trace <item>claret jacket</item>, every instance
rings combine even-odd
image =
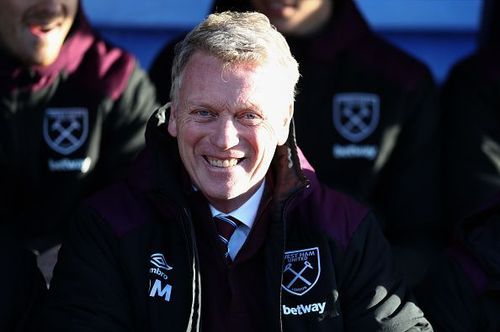
[[[175,139],[169,136],[166,127],[168,112],[162,107],[151,118],[146,131],[146,149],[139,157],[127,181],[112,186],[89,199],[72,224],[61,250],[50,292],[44,327],[50,331],[195,331],[203,330],[232,331],[433,331],[393,267],[389,248],[372,213],[358,203],[318,182],[313,170],[296,147],[292,128],[288,143],[278,147],[266,181],[265,203],[261,205],[254,231],[266,224],[261,241],[252,241],[252,232],[233,264],[223,268],[223,259],[213,259],[206,249],[215,233],[201,232],[200,210],[208,208],[203,196],[194,206],[189,197],[192,187],[180,160]],[[253,242],[255,249],[250,257],[238,258]],[[227,281],[219,282],[212,274],[219,268]]]

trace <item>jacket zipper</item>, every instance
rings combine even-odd
[[[184,235],[190,246],[192,261],[192,278],[193,282],[192,287],[192,303],[190,316],[186,332],[200,331],[201,313],[201,284],[200,277],[199,260],[192,220],[191,214],[188,209],[184,207],[182,210],[180,217],[184,231]]]
[[[304,185],[299,188],[288,197],[283,204],[283,210],[282,208],[281,218],[283,222],[283,233],[282,254],[281,265],[280,270],[282,268],[284,261],[284,253],[286,241],[286,217],[288,209],[292,201],[294,201],[297,196],[306,189],[310,186],[310,182],[308,180]],[[280,275],[279,308],[279,327],[281,332],[283,332],[283,320],[281,312],[282,312],[282,289],[281,285],[283,284],[283,273],[281,270]]]

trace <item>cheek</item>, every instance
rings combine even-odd
[[[254,134],[250,141],[255,151],[260,155],[264,157],[264,154],[274,154],[274,150],[277,145],[277,138],[276,133],[274,127],[270,126],[264,126],[258,131]]]
[[[202,128],[195,126],[189,124],[177,123],[176,130],[177,135],[177,139],[181,141],[185,146],[189,146],[194,148],[194,146],[200,143],[206,135],[203,133]]]
[[[78,6],[79,0],[66,0],[65,3],[66,7],[68,8],[68,12],[69,16],[75,16],[76,13],[78,9]]]

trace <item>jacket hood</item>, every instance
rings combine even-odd
[[[21,63],[7,54],[0,53],[0,89],[3,91],[12,91],[16,89],[26,89],[31,91],[35,91],[41,89],[50,85],[62,70],[69,74],[75,71],[83,59],[85,53],[91,46],[94,41],[95,37],[84,13],[81,4],[80,5],[73,24],[67,37],[55,62],[48,66],[27,66]]]
[[[154,112],[148,122],[146,129],[146,147],[132,169],[129,183],[143,191],[166,196],[179,205],[184,206],[184,199],[182,194],[191,191],[191,183],[180,158],[176,139],[170,136],[167,130],[168,121],[170,112],[168,103]],[[317,181],[313,169],[296,145],[294,127],[292,122],[288,140],[284,145],[277,148],[270,169],[274,176],[275,189],[273,196],[274,202],[279,202],[280,206],[284,204],[287,199],[296,192],[309,185],[311,181]],[[142,174],[139,177],[133,174]],[[306,179],[304,172],[308,175]]]

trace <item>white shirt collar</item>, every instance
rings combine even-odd
[[[265,180],[264,180],[257,191],[241,206],[237,209],[228,213],[223,213],[211,205],[209,205],[212,215],[212,217],[219,214],[230,215],[237,219],[251,229],[255,221],[257,215],[258,209],[261,199],[263,195],[265,184]]]

